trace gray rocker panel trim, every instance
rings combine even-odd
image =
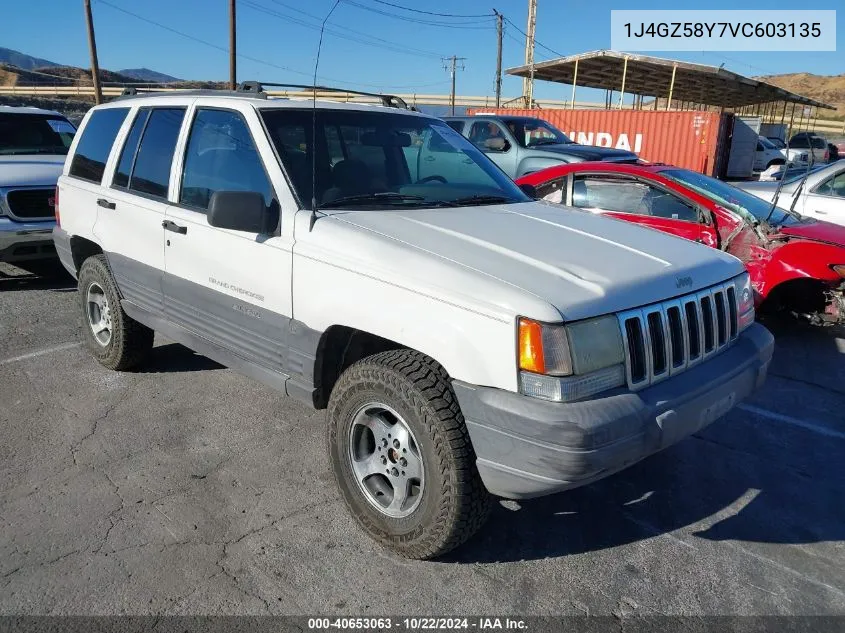
[[[314,369],[322,333],[288,317],[170,274],[117,253],[106,253],[127,315],[173,340],[312,406],[316,403],[316,389],[314,383]]]

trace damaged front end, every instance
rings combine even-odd
[[[796,316],[803,319],[813,325],[822,326],[845,325],[845,280],[837,286],[828,288],[823,291],[824,301],[824,305],[823,309],[804,313],[792,313]]]

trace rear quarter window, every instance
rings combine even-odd
[[[117,134],[127,115],[129,108],[106,108],[93,112],[83,130],[70,166],[69,175],[93,182],[100,183],[104,174],[106,163]]]

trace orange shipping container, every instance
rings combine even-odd
[[[507,109],[467,108],[467,114],[491,113],[514,116],[529,116],[544,119],[569,136],[573,141],[584,144],[631,150],[647,161],[666,163],[712,175],[718,175],[720,168],[718,157],[726,139],[720,139],[720,132],[724,133],[728,126],[723,124],[729,116],[711,112],[697,111],[668,112],[631,110]]]

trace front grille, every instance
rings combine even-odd
[[[7,204],[11,215],[18,219],[31,219],[52,218],[55,214],[55,189],[20,189],[9,191],[6,195]]]
[[[677,374],[723,350],[738,337],[738,327],[735,285],[732,281],[668,301],[625,312],[618,315],[625,347],[627,384],[633,390],[640,389],[673,375]]]

